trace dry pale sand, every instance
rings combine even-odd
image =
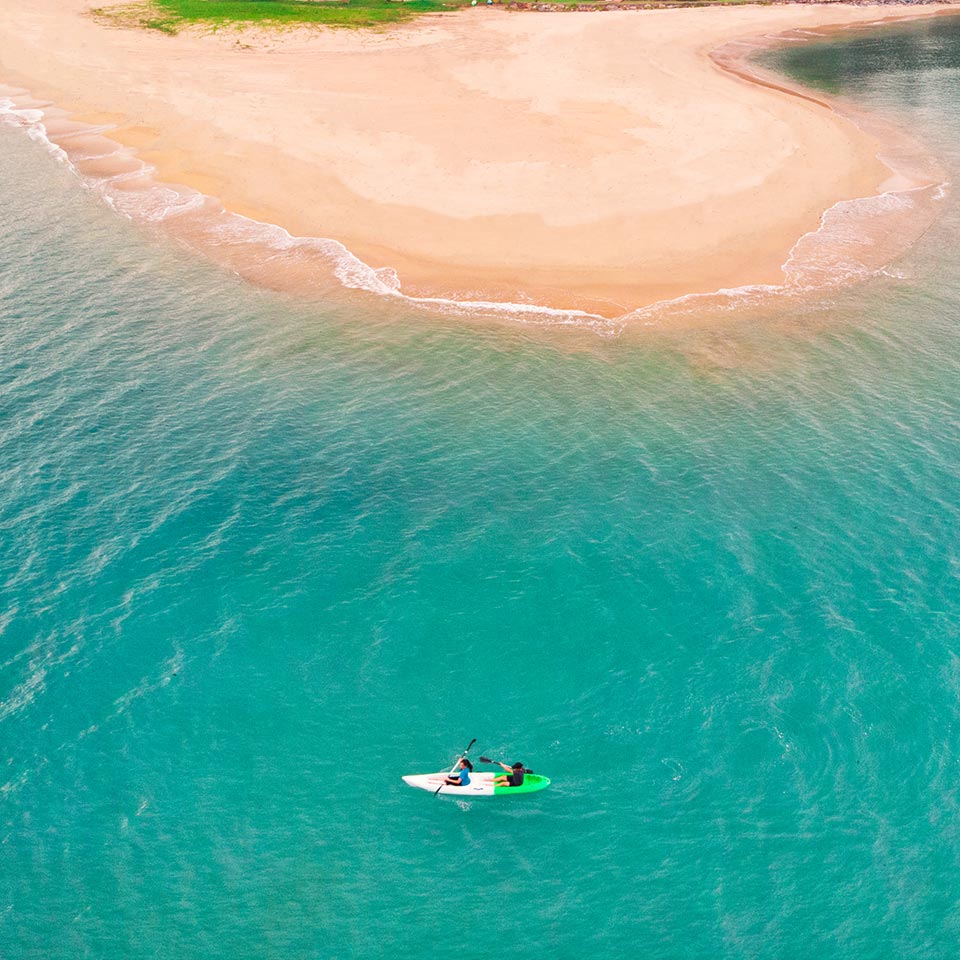
[[[807,28],[874,21],[918,11],[887,7],[809,6],[710,8],[593,14],[527,14],[484,8],[437,17],[383,33],[310,32],[171,36],[101,26],[84,15],[88,0],[0,0],[0,82],[17,85],[92,122],[114,124],[110,136],[136,148],[164,179],[219,197],[228,209],[283,226],[294,235],[336,238],[371,266],[396,268],[406,293],[522,300],[615,313],[665,298],[738,285],[779,282],[788,252],[833,203],[880,192],[891,173],[877,158],[877,141],[822,103],[751,82],[720,68],[708,54],[729,40]]]

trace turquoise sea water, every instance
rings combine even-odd
[[[942,220],[888,273],[853,289],[614,336],[447,318],[357,292],[306,303],[253,288],[109,211],[21,129],[0,126],[0,950],[2,958],[258,958],[491,957],[527,948],[551,957],[953,958],[960,932],[960,200],[950,194]],[[960,23],[955,19],[790,49],[781,59],[794,74],[909,123],[956,175],[960,172]],[[400,775],[448,767],[472,736],[480,753],[523,762],[554,780],[546,793],[463,805],[406,788]]]

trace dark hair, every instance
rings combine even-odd
[[[516,770],[522,770],[524,767],[523,763],[518,761],[518,762],[513,763],[512,767]]]
[[[466,767],[469,771],[473,771],[473,766],[470,760],[464,757],[460,760]]]

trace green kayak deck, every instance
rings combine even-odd
[[[533,774],[527,774],[524,778],[524,782],[518,787],[496,785],[494,788],[494,795],[511,795],[537,792],[546,788],[551,783],[550,779],[544,776]]]

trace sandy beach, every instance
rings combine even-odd
[[[191,188],[219,200],[228,211],[283,228],[295,237],[333,238],[372,268],[395,270],[404,294],[469,299],[526,301],[615,315],[656,301],[737,286],[782,283],[784,264],[796,244],[836,203],[912,186],[878,159],[879,140],[825,103],[738,76],[710,56],[732,40],[939,12],[940,7],[778,6],[571,14],[518,13],[485,8],[425,19],[384,32],[314,31],[166,35],[104,26],[85,15],[88,0],[37,0],[29,5],[6,3],[0,23],[0,81],[95,125],[155,168],[154,179]],[[88,176],[116,176],[132,161],[129,154],[90,151],[79,167]],[[65,150],[77,145],[77,128],[60,124]]]

